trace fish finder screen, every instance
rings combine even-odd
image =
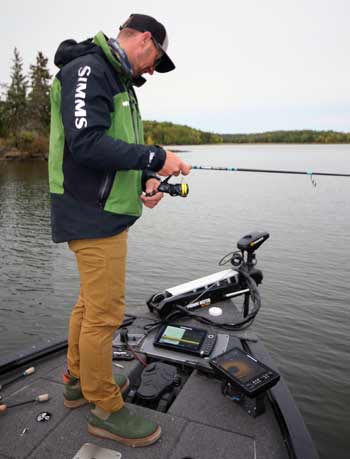
[[[216,358],[216,366],[222,369],[226,373],[230,375],[243,383],[249,382],[249,381],[259,377],[266,372],[266,367],[259,362],[252,358],[252,357],[236,348],[226,353],[221,356]]]
[[[217,356],[209,361],[210,365],[217,370],[230,382],[239,387],[241,391],[250,397],[255,397],[273,386],[279,381],[280,377],[278,373],[239,348],[237,347]]]
[[[169,346],[174,348],[178,348],[182,350],[195,351],[199,350],[207,334],[205,330],[190,328],[192,327],[179,327],[167,325],[162,331],[157,340],[158,344]]]

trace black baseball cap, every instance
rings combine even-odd
[[[147,15],[137,14],[131,14],[129,18],[120,26],[120,30],[127,28],[130,28],[141,32],[145,32],[147,31],[151,33],[153,38],[156,42],[163,52],[163,54],[160,60],[156,66],[155,70],[160,73],[166,73],[175,69],[175,65],[169,57],[166,52],[168,47],[168,38],[167,33],[165,28],[162,24],[152,17]]]

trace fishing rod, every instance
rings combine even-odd
[[[192,170],[210,170],[221,171],[246,172],[265,173],[288,174],[292,174],[314,176],[316,175],[321,176],[327,176],[346,177],[350,177],[350,174],[336,173],[322,172],[306,171],[282,170],[262,169],[245,168],[227,167],[202,166],[192,165]]]
[[[233,172],[242,172],[265,173],[283,174],[306,175],[310,177],[312,185],[316,188],[317,184],[313,177],[316,176],[348,177],[350,177],[350,174],[323,172],[306,171],[284,170],[265,169],[247,168],[226,167],[204,166],[192,165],[192,170],[226,171]],[[173,176],[168,176],[165,180],[161,181],[157,191],[153,191],[152,193],[146,193],[147,196],[151,196],[158,192],[162,192],[170,194],[170,196],[174,196],[187,197],[189,193],[189,186],[185,183],[179,183],[175,184],[169,183],[169,179]]]

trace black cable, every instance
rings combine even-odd
[[[136,316],[128,314],[125,314],[125,317],[122,324],[120,328],[125,327],[132,324],[135,320],[136,318]]]
[[[255,306],[255,308],[241,321],[234,323],[219,323],[206,317],[200,316],[195,313],[190,312],[186,307],[179,305],[174,306],[176,309],[166,316],[163,320],[159,322],[157,326],[179,318],[186,318],[195,320],[204,324],[231,331],[240,330],[247,328],[251,325],[259,311],[261,306],[261,297],[256,283],[253,278],[249,275],[247,267],[243,264],[238,270],[239,274],[243,277],[250,291],[251,298]],[[212,286],[205,290],[206,293]]]
[[[145,334],[147,335],[164,323],[163,319],[158,321],[150,323],[144,325],[144,327],[143,327],[146,332]]]

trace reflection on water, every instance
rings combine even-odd
[[[167,287],[220,270],[216,265],[221,256],[234,249],[237,240],[250,230],[268,230],[272,236],[257,252],[259,264],[265,275],[262,291],[263,306],[255,324],[256,330],[275,359],[301,409],[322,457],[347,458],[350,445],[348,430],[350,418],[347,408],[349,363],[349,298],[350,252],[349,211],[350,179],[316,178],[317,186],[313,187],[308,177],[224,172],[193,171],[189,177],[190,195],[187,199],[165,197],[158,209],[146,210],[142,220],[130,230],[127,284],[127,303],[134,308],[145,308],[145,300],[152,294]],[[0,163],[0,241],[1,253],[0,276],[0,347],[2,356],[54,339],[66,337],[67,321],[79,287],[73,256],[64,244],[51,243],[46,161],[28,163]],[[194,148],[184,156],[192,164],[201,165],[350,172],[343,170],[350,154],[350,146],[224,146]]]

